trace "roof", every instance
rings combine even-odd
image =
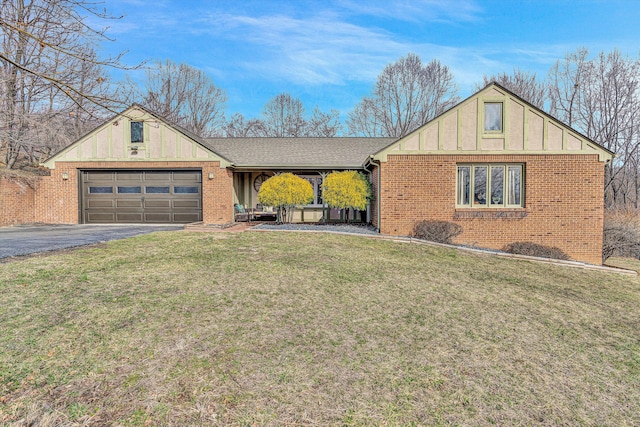
[[[236,168],[270,168],[279,169],[334,168],[339,169],[362,168],[369,156],[392,143],[398,138],[372,138],[350,137],[317,138],[309,137],[298,137],[296,138],[212,138],[200,139],[203,144],[216,153],[231,161]]]

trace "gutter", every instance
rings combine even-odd
[[[363,164],[351,165],[312,165],[308,164],[294,165],[270,164],[258,164],[254,165],[246,164],[234,164],[233,168],[238,171],[243,170],[251,171],[260,170],[363,170]]]

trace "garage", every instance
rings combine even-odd
[[[202,221],[202,172],[198,170],[100,170],[85,170],[81,172],[81,195],[80,206],[81,222],[89,224],[94,223],[186,223]]]

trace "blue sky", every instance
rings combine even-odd
[[[105,55],[127,50],[124,63],[170,59],[177,63],[184,62],[206,71],[218,86],[226,90],[228,97],[227,117],[238,111],[248,117],[258,117],[265,102],[280,93],[287,92],[302,99],[309,113],[317,104],[322,110],[337,109],[345,116],[370,89],[384,66],[411,52],[418,54],[425,63],[435,58],[452,69],[462,97],[472,94],[484,75],[521,68],[545,77],[550,66],[567,53],[585,46],[592,54],[617,48],[629,57],[637,57],[640,51],[640,1],[571,1],[375,0],[367,1],[347,0],[301,1],[267,0],[184,0],[105,0],[104,6],[114,15],[125,14],[124,18],[110,23],[108,35],[116,40],[101,46]],[[132,74],[134,80],[142,79],[143,71]]]

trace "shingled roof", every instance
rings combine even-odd
[[[398,138],[360,138],[350,137],[318,138],[304,137],[302,138],[207,138],[201,140],[204,145],[230,161],[238,168],[309,169],[315,168],[330,169],[354,169],[361,168],[369,156],[394,142]]]

